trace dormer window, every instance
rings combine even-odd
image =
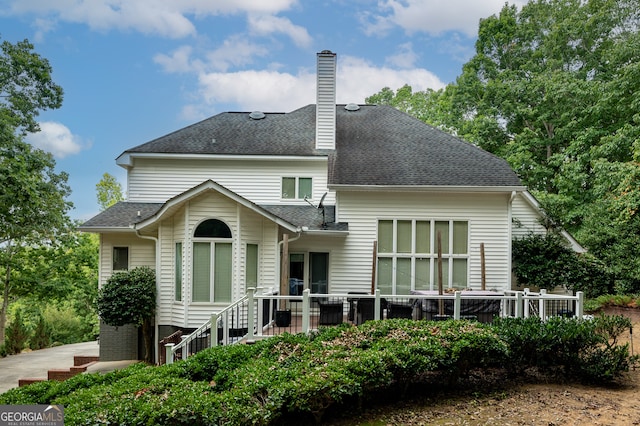
[[[281,193],[282,199],[312,199],[312,178],[308,177],[282,177],[282,189]]]

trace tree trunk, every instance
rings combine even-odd
[[[11,270],[10,266],[7,266],[6,273],[3,290],[2,301],[2,306],[0,309],[0,346],[4,345],[5,337],[5,332],[7,320],[7,316],[9,303],[10,289],[10,276]]]
[[[151,330],[152,324],[152,317],[144,320],[142,327],[144,346],[145,353],[144,357],[144,361],[149,364],[153,364],[154,362],[152,351],[153,344],[152,339],[152,334]]]

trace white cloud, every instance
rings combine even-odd
[[[395,89],[399,88],[406,84],[410,85],[414,91],[422,91],[428,88],[437,89],[443,88],[445,85],[434,73],[422,68],[398,69],[387,67],[377,67],[360,58],[345,56],[339,58],[337,76],[337,103],[347,103],[351,102],[362,103],[365,98],[374,94],[384,87]]]
[[[38,148],[51,153],[57,158],[63,158],[69,155],[73,155],[78,153],[85,148],[80,138],[76,135],[72,134],[70,130],[63,124],[55,122],[40,122],[40,131],[36,133],[30,134],[26,137],[27,142]]]
[[[310,46],[312,42],[312,39],[305,28],[293,24],[289,19],[270,15],[262,15],[258,16],[249,16],[249,26],[252,33],[260,35],[267,35],[275,33],[282,33],[290,37],[291,41],[299,47],[305,48]]]
[[[253,62],[254,57],[263,57],[269,55],[269,50],[263,46],[252,42],[243,35],[233,35],[224,41],[222,45],[213,51],[207,54],[208,63],[213,70],[226,71],[232,66],[238,67],[247,65]]]
[[[198,61],[192,62],[191,57],[193,47],[184,45],[176,49],[170,54],[156,54],[153,59],[155,63],[159,64],[163,68],[165,72],[172,73],[185,73],[193,71],[198,68]]]
[[[248,111],[257,110],[268,112],[288,112],[311,103],[315,103],[316,79],[315,70],[311,71],[304,69],[295,74],[270,70],[254,71],[256,70],[227,73],[214,72],[201,74],[199,78],[200,90],[203,105],[230,104],[237,105],[240,110]],[[386,86],[396,89],[406,84],[410,84],[415,91],[424,90],[428,88],[438,89],[446,86],[441,80],[428,70],[419,68],[399,69],[388,67],[377,67],[360,58],[345,56],[339,58],[337,72],[337,103],[363,103],[366,97],[373,95]],[[192,104],[183,110],[184,117],[201,118],[206,108]]]
[[[236,104],[245,111],[260,110],[267,112],[274,112],[289,111],[312,102],[315,95],[315,75],[302,72],[297,75],[268,70],[256,71],[252,70],[229,73],[210,73],[201,75],[199,79],[203,99],[207,104],[228,103]]]
[[[476,36],[480,19],[498,13],[505,4],[505,0],[484,0],[480,1],[458,0],[387,0],[379,3],[380,13],[369,14],[365,30],[370,35],[386,31],[395,26],[399,26],[409,33],[421,32],[436,35],[449,31],[459,31],[470,37]],[[524,0],[517,0],[509,2],[521,6],[527,2]]]
[[[413,68],[419,56],[413,51],[412,44],[409,42],[398,46],[398,52],[394,55],[388,56],[386,59],[386,63],[396,67],[403,68]]]
[[[39,18],[47,17],[39,22],[43,24],[37,32],[41,34],[51,29],[51,22],[56,20],[86,24],[92,29],[105,31],[110,29],[133,30],[146,34],[155,34],[172,38],[179,38],[196,34],[195,24],[187,17],[200,17],[242,13],[253,14],[275,14],[289,9],[298,0],[206,0],[183,0],[179,1],[171,0],[12,0],[4,14],[34,14]]]

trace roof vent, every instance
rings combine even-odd
[[[254,111],[250,113],[249,116],[252,120],[260,120],[265,118],[266,117],[264,113],[260,111]]]
[[[360,107],[358,104],[352,103],[348,103],[344,108],[345,110],[350,111],[356,111],[360,109]]]

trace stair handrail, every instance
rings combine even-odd
[[[199,327],[187,336],[178,344],[167,344],[167,364],[174,362],[176,352],[183,350],[183,358],[186,359],[189,354],[183,349],[207,330],[210,329],[211,341],[211,346],[215,346],[217,343],[217,327],[213,327],[212,324],[217,324],[218,320],[226,314],[249,300],[249,296],[245,295],[220,311],[211,315],[209,319]],[[228,324],[226,327],[223,323],[223,328],[228,328]]]

